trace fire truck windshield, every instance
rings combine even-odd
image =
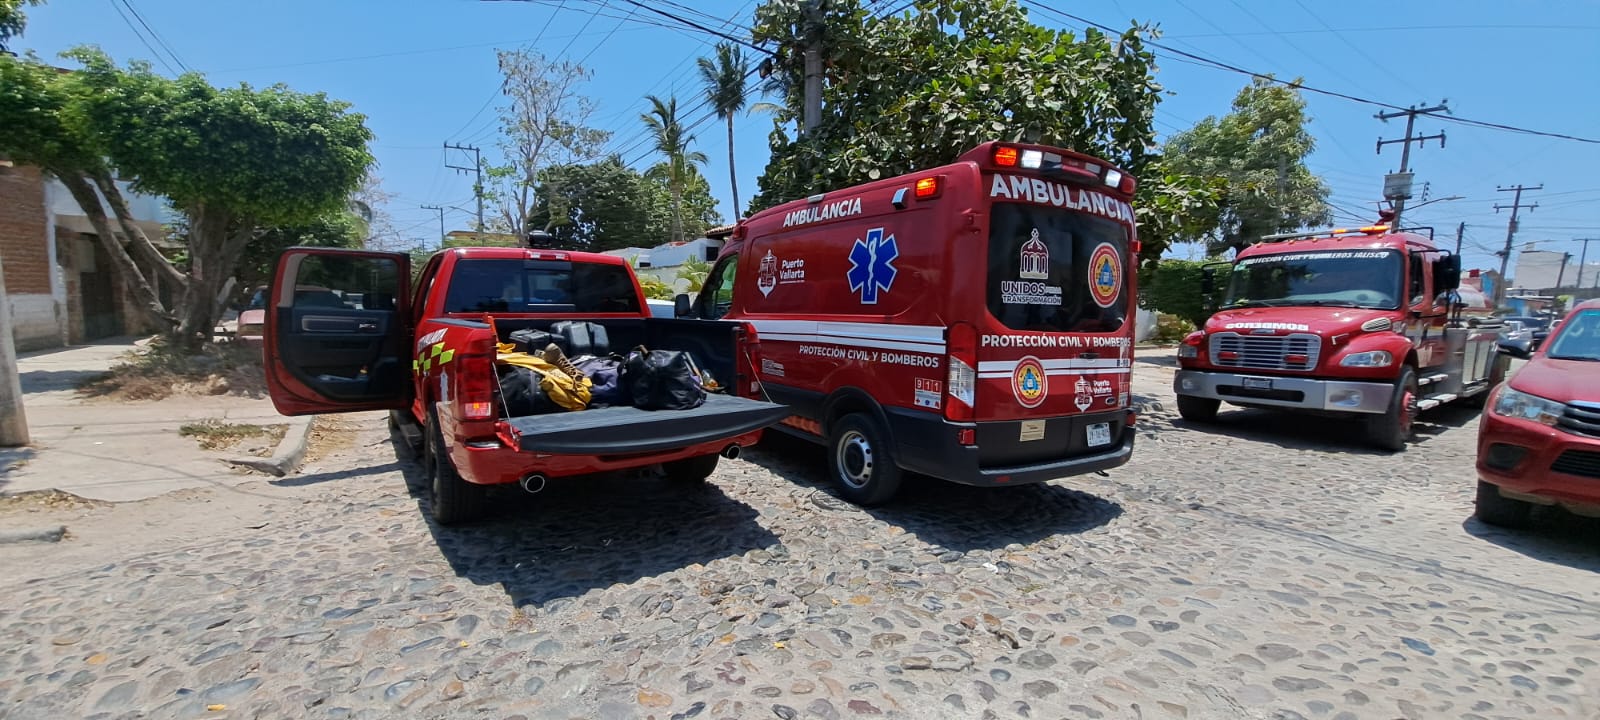
[[[1237,261],[1233,267],[1222,308],[1288,306],[1325,306],[1396,309],[1402,297],[1404,274],[1400,252],[1388,250],[1345,250],[1341,251],[1313,251],[1257,256]]]

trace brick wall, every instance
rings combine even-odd
[[[38,169],[26,166],[0,167],[0,256],[4,257],[5,284],[11,307],[11,317],[5,319],[18,350],[30,350],[61,345],[63,341],[61,309],[52,294],[49,238],[43,177]]]

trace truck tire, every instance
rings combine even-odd
[[[1177,395],[1177,405],[1180,416],[1185,420],[1198,423],[1205,423],[1214,421],[1219,410],[1221,401],[1217,399]]]
[[[487,488],[469,482],[460,476],[446,450],[441,429],[435,415],[430,413],[425,431],[425,442],[424,465],[430,490],[430,508],[432,516],[437,523],[447,526],[470,522],[484,517],[486,507]]]
[[[898,490],[902,480],[902,471],[896,463],[884,433],[870,416],[862,413],[852,413],[841,418],[830,427],[828,461],[831,474],[838,484],[841,496],[857,505],[868,506],[880,504],[892,498]]]
[[[1475,517],[1480,521],[1490,525],[1515,529],[1528,527],[1531,508],[1530,503],[1501,496],[1498,486],[1479,480],[1477,490]]]
[[[1367,416],[1366,429],[1371,443],[1382,449],[1394,452],[1404,451],[1412,436],[1415,417],[1418,387],[1415,370],[1406,364],[1395,382],[1395,392],[1385,413]]]
[[[675,483],[690,484],[703,483],[715,470],[718,465],[719,455],[715,454],[709,454],[661,464],[667,480]]]

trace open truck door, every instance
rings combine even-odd
[[[405,408],[413,388],[409,368],[410,323],[407,307],[410,257],[403,254],[320,248],[291,248],[280,256],[268,297],[265,321],[265,375],[274,407],[285,416]]]

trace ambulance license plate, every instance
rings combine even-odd
[[[1255,378],[1247,377],[1243,379],[1243,387],[1247,389],[1260,390],[1272,390],[1272,380],[1267,378]]]
[[[1089,447],[1096,447],[1111,444],[1111,438],[1110,423],[1095,423],[1087,426],[1087,443]]]

